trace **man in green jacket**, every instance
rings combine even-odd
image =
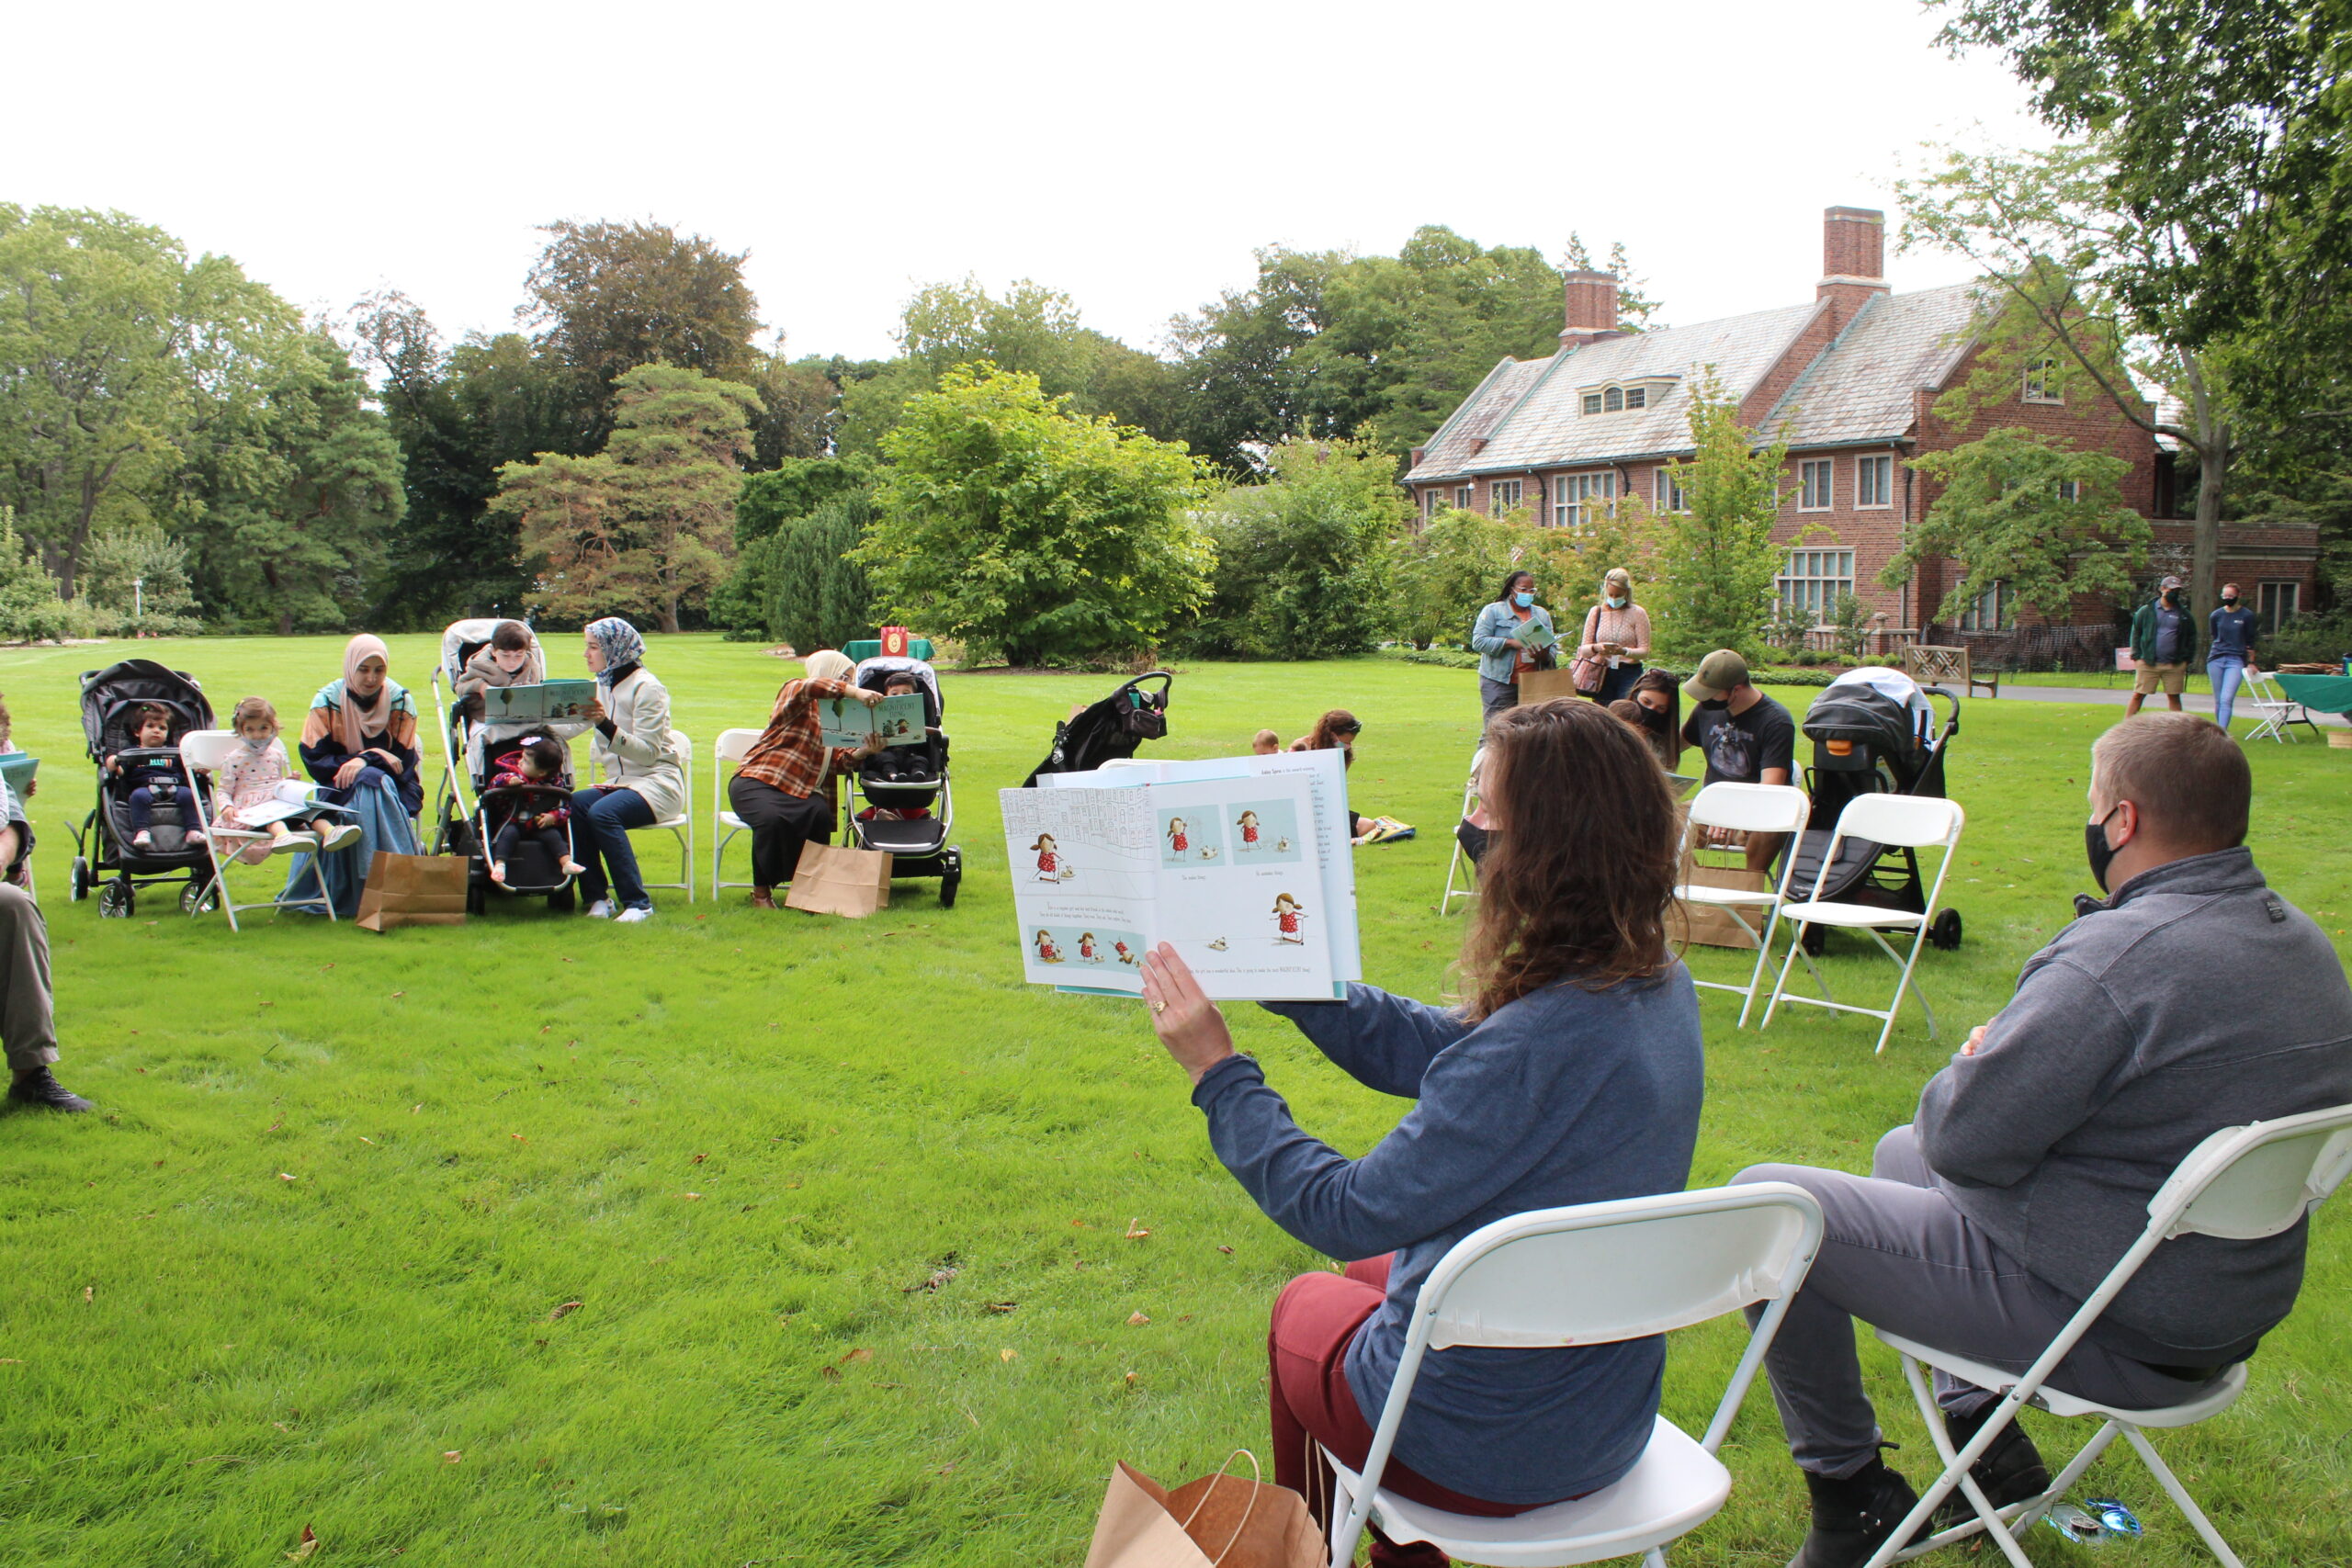
[[[2160,682],[2172,712],[2182,711],[2187,671],[2195,656],[2195,626],[2188,608],[2182,602],[2182,581],[2169,574],[2161,581],[2157,598],[2134,612],[2130,647],[2136,669],[2133,689],[2127,706],[2127,717],[2138,714],[2146,695],[2156,692]]]

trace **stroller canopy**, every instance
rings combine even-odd
[[[927,723],[936,727],[944,723],[944,703],[936,674],[932,665],[922,660],[902,656],[877,656],[858,662],[854,672],[853,683],[868,690],[882,691],[892,674],[910,673],[926,696]]]
[[[1803,733],[1815,741],[1845,740],[1865,749],[1893,766],[1906,788],[1924,764],[1933,731],[1934,712],[1916,681],[1897,671],[1883,667],[1865,667],[1849,672],[1831,683],[1805,714]]]
[[[103,670],[85,672],[81,678],[81,709],[90,759],[96,762],[110,752],[127,747],[134,738],[129,731],[129,716],[141,702],[161,705],[175,716],[170,733],[175,743],[191,730],[214,728],[214,714],[195,676],[146,659],[122,660]]]
[[[1166,716],[1172,687],[1172,674],[1156,670],[1125,682],[1110,695],[1080,711],[1076,716],[1057,727],[1050,755],[1026,779],[1023,787],[1034,787],[1041,774],[1093,771],[1108,762],[1132,758],[1142,739],[1164,738],[1168,728]]]
[[[474,617],[450,624],[442,634],[440,673],[454,684],[469,658],[489,643],[498,625],[514,617]],[[533,628],[517,619],[516,624],[523,625],[530,640],[528,660],[517,683],[534,684],[545,682],[547,666],[543,649]]]

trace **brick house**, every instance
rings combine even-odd
[[[1934,618],[1959,569],[1933,558],[1897,589],[1881,587],[1878,575],[1936,493],[1905,462],[2013,424],[2124,459],[2123,502],[2156,522],[2149,575],[2186,569],[2190,525],[2174,518],[2171,452],[2093,389],[2071,389],[2051,370],[2028,371],[2011,397],[1984,408],[1969,428],[1955,428],[1932,412],[1937,398],[1972,374],[1981,294],[1973,283],[1895,295],[1883,278],[1883,217],[1877,210],[1832,206],[1824,216],[1825,273],[1811,301],[1640,334],[1617,331],[1616,278],[1603,272],[1569,273],[1559,351],[1545,360],[1500,362],[1413,457],[1406,482],[1424,520],[1448,505],[1502,515],[1523,507],[1542,525],[1571,527],[1629,495],[1664,510],[1681,504],[1666,465],[1689,457],[1688,388],[1711,372],[1749,428],[1788,439],[1778,538],[1789,547],[1778,587],[1782,603],[1817,621],[1845,591],[1862,600],[1886,646],[1900,637],[1985,640],[1985,653],[2007,652],[2018,615],[1999,588],[1981,597],[1954,626]],[[2312,605],[2318,552],[2315,530],[2225,527],[2221,569],[2272,619]],[[2078,659],[2105,659],[2115,607],[2084,602],[2070,618],[2085,629],[2067,644]]]

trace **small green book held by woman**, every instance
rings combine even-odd
[[[1553,647],[1558,640],[1552,628],[1532,618],[1521,625],[1513,635],[1514,638],[1524,646],[1539,650]]]

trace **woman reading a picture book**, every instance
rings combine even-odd
[[[1532,1210],[1681,1190],[1687,1183],[1702,1096],[1701,1028],[1694,987],[1665,938],[1677,843],[1672,795],[1641,737],[1598,705],[1565,698],[1501,712],[1487,730],[1482,795],[1495,829],[1461,963],[1465,998],[1449,1010],[1354,983],[1343,1002],[1264,1003],[1366,1088],[1418,1101],[1392,1134],[1354,1161],[1300,1129],[1254,1059],[1236,1054],[1226,1021],[1171,947],[1148,955],[1143,993],[1161,1043],[1191,1076],[1216,1156],[1282,1229],[1349,1267],[1295,1278],[1273,1304],[1269,1339],[1275,1478],[1329,1517],[1332,1484],[1317,1449],[1361,1467],[1395,1372],[1421,1282],[1454,1243],[1488,1223]],[[1583,1348],[1438,1349],[1425,1359],[1382,1484],[1400,1495],[1455,1513],[1503,1517],[1590,1493],[1623,1477],[1645,1449],[1658,1406],[1665,1341],[1655,1337]],[[1389,1543],[1374,1534],[1374,1563],[1442,1564],[1434,1547]]]
[[[854,664],[844,653],[821,649],[804,660],[804,677],[787,682],[779,690],[769,723],[748,751],[728,786],[730,807],[751,829],[753,887],[750,902],[755,908],[775,908],[774,888],[790,881],[805,843],[830,841],[832,816],[828,778],[881,750],[879,737],[871,747],[851,750],[826,747],[818,705],[820,698],[849,698],[874,708],[885,695],[854,684]]]

